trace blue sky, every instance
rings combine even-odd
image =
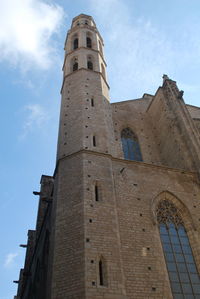
[[[162,83],[162,76],[165,72],[171,78],[177,81],[179,88],[185,90],[184,99],[188,104],[200,106],[199,94],[200,90],[200,20],[199,16],[200,6],[199,0],[170,0],[166,1],[154,0],[59,0],[55,1],[33,0],[0,0],[0,65],[1,119],[1,154],[0,158],[1,168],[0,177],[1,181],[0,222],[1,245],[0,250],[0,299],[11,299],[16,292],[16,285],[11,282],[18,279],[19,271],[23,264],[25,250],[19,247],[19,244],[26,244],[28,229],[34,229],[37,212],[37,198],[32,195],[32,190],[39,190],[39,182],[42,174],[53,175],[55,164],[60,98],[60,91],[62,80],[63,47],[67,31],[70,27],[72,18],[82,12],[93,16],[105,43],[105,52],[110,90],[111,101],[119,101],[138,98],[142,96],[144,92],[153,94]]]

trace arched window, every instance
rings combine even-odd
[[[76,61],[74,61],[73,66],[73,71],[79,70],[78,69],[78,62]]]
[[[107,286],[108,282],[107,277],[107,268],[105,259],[102,256],[99,260],[98,266],[99,270],[98,268],[99,272],[99,285],[102,286]]]
[[[93,65],[92,61],[88,60],[87,64],[87,68],[91,70],[93,70]]]
[[[73,42],[73,49],[77,49],[78,47],[78,42],[79,44],[78,38],[75,38]]]
[[[139,143],[137,138],[133,132],[130,128],[125,128],[121,133],[121,138],[124,155],[124,158],[129,160],[142,161],[143,161],[140,149]]]
[[[88,48],[92,48],[92,41],[90,37],[87,37],[86,40],[86,44]]]
[[[185,227],[182,219],[181,214],[177,207],[170,200],[166,199],[160,201],[157,208],[157,220],[159,224],[160,235],[163,249],[170,282],[172,293],[174,298],[200,298],[200,279],[194,259],[192,251]]]
[[[88,21],[86,19],[85,21],[85,25],[88,25]]]

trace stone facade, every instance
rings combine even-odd
[[[82,14],[72,20],[72,28],[68,31],[65,47],[66,52],[63,68],[64,77],[61,92],[62,96],[56,169],[53,177],[42,176],[39,207],[36,231],[29,232],[25,265],[20,276],[17,299],[94,299],[173,298],[171,287],[160,237],[156,211],[160,201],[167,200],[174,204],[180,213],[190,242],[198,271],[200,274],[200,194],[199,190],[200,160],[200,108],[184,104],[183,95],[174,81],[163,75],[163,85],[159,87],[155,95],[144,94],[142,98],[123,102],[110,104],[109,99],[109,88],[105,73],[106,65],[103,54],[103,41],[92,17]],[[140,147],[143,161],[125,160],[121,137],[121,131],[129,127],[137,137]],[[200,295],[184,298],[200,298]]]

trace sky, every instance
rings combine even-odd
[[[62,66],[64,54],[63,48],[67,31],[70,27],[72,18],[82,13],[92,15],[104,40],[111,102],[140,98],[145,93],[154,94],[162,82],[162,75],[166,74],[172,79],[177,81],[178,87],[184,91],[184,101],[191,105],[200,106],[199,94],[200,90],[200,20],[199,16],[200,8],[200,0],[170,0],[166,1],[152,0],[59,0],[52,1],[38,0],[0,0],[0,75],[1,113],[0,123],[1,133],[0,178],[1,182],[0,219],[0,234],[1,238],[0,257],[0,299],[11,299],[16,293],[17,285],[11,282],[19,278],[19,270],[23,267],[25,250],[18,245],[27,243],[27,229],[34,229],[37,213],[38,198],[32,194],[34,190],[38,191],[40,187],[40,178],[42,174],[53,175],[55,163],[60,102],[60,90],[62,82]]]

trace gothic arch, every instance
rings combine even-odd
[[[152,201],[151,206],[152,212],[152,216],[154,224],[158,224],[157,220],[157,216],[156,212],[158,205],[161,200],[167,200],[171,202],[175,205],[179,212],[181,216],[184,221],[185,226],[187,230],[188,231],[195,230],[196,232],[196,227],[194,223],[191,215],[188,209],[182,201],[175,195],[171,192],[166,190],[167,191],[163,191],[156,196]]]
[[[131,128],[129,127],[127,127],[122,130],[121,131],[121,139],[122,149],[124,154],[124,158],[128,160],[139,161],[143,161],[142,155],[138,138]]]
[[[199,294],[200,281],[199,277],[200,269],[200,248],[199,235],[195,227],[191,214],[186,206],[179,198],[169,191],[162,191],[152,202],[152,211],[155,224],[157,224],[157,231],[160,237],[160,241],[162,245],[162,249],[167,271],[173,296],[183,296],[187,294],[192,294],[196,299],[195,295]]]

